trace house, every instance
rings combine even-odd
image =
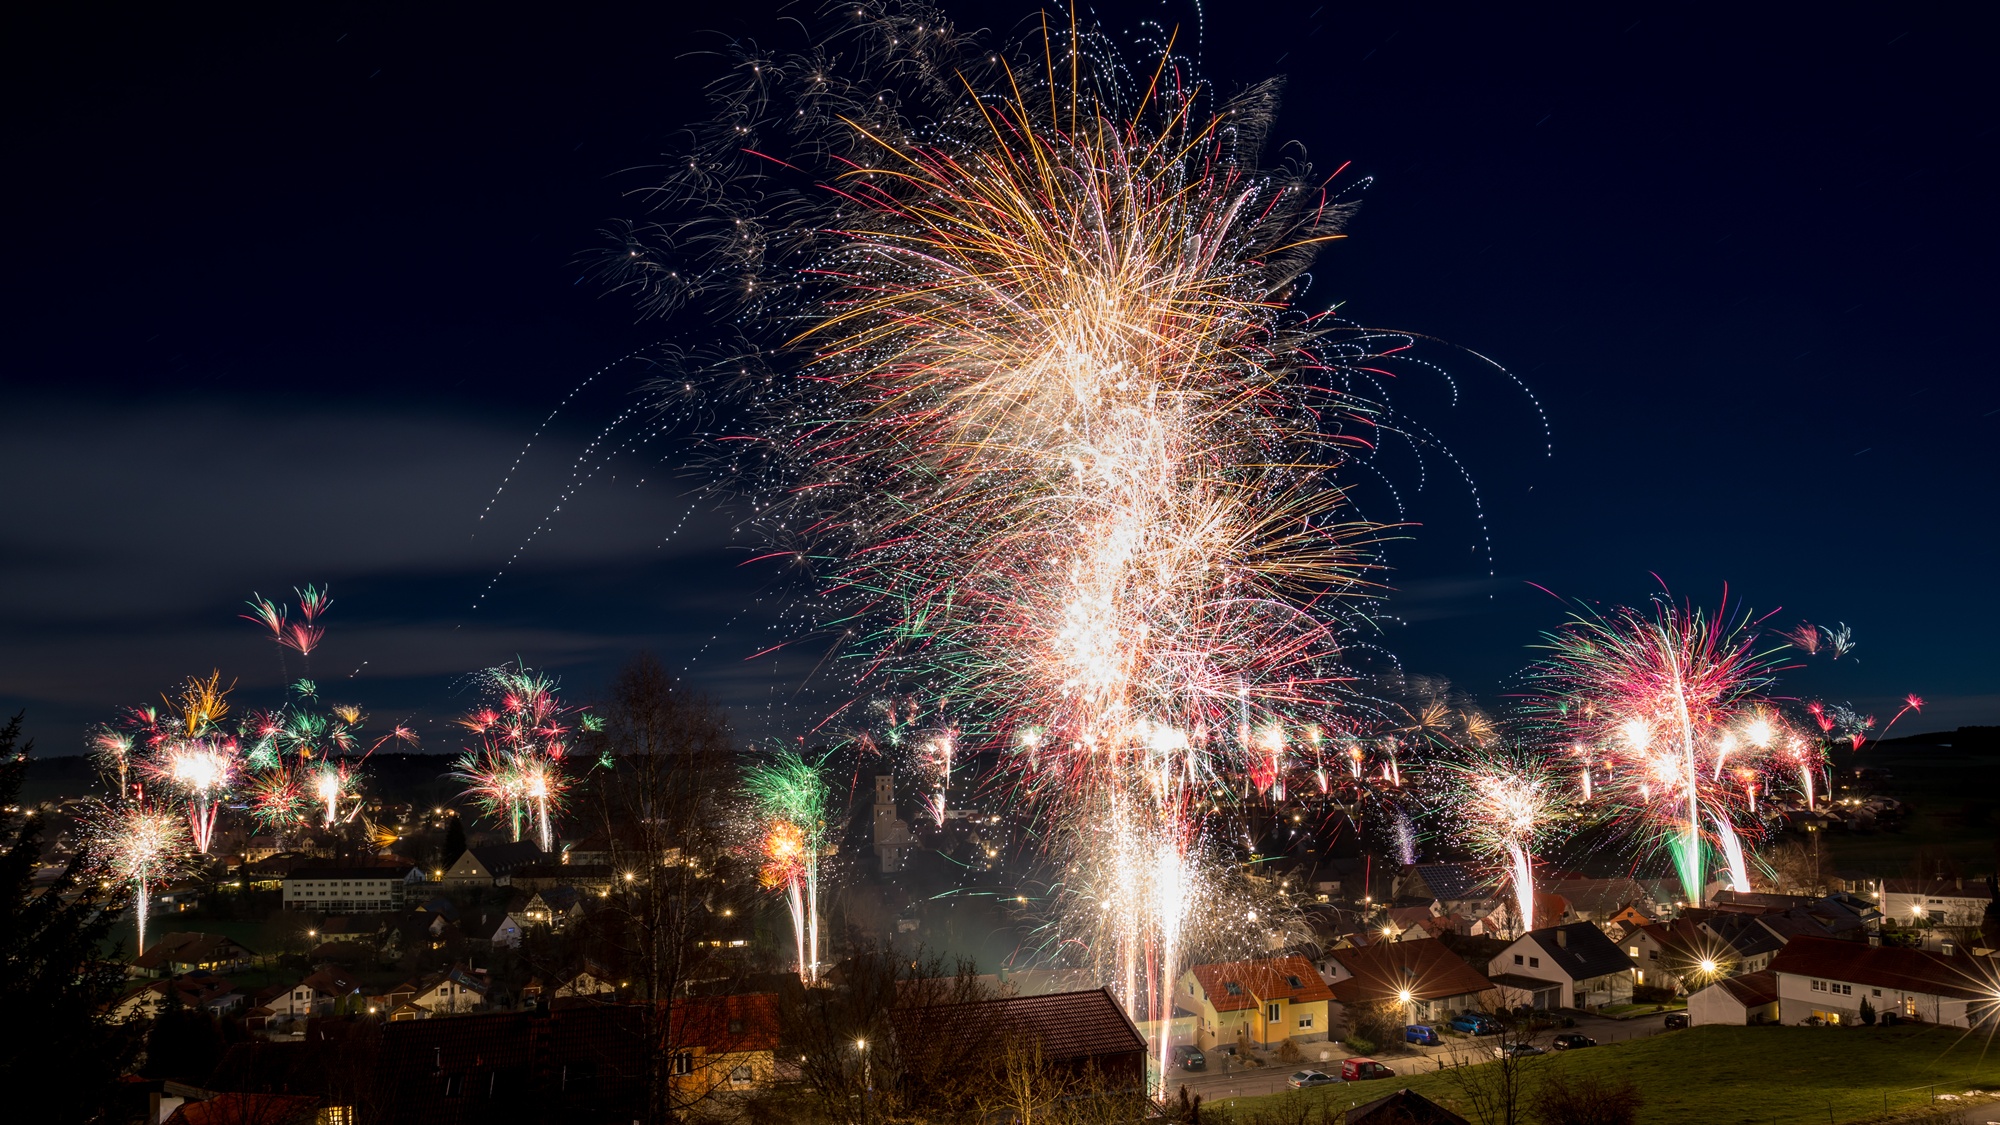
[[[1611,936],[1615,937],[1634,927],[1652,924],[1655,920],[1637,906],[1633,905],[1621,908],[1607,918],[1600,921],[1595,919],[1577,919],[1595,921]]]
[[[476,1011],[484,1004],[489,986],[466,968],[454,966],[444,971],[425,977],[385,993],[382,1001],[390,1006],[390,1019],[395,1022]]]
[[[533,892],[564,889],[599,892],[608,890],[613,882],[613,869],[608,863],[585,864],[573,862],[556,863],[529,863],[515,869],[510,876],[510,885],[516,888]]]
[[[1644,884],[1628,877],[1600,878],[1566,877],[1550,882],[1544,889],[1565,899],[1569,907],[1568,922],[1592,922],[1605,927],[1630,908],[1656,919],[1660,914]]]
[[[1471,1125],[1467,1119],[1420,1095],[1405,1089],[1350,1108],[1342,1119],[1345,1125]]]
[[[1400,871],[1393,884],[1393,895],[1399,899],[1422,898],[1448,905],[1453,902],[1491,897],[1491,881],[1475,874],[1466,865],[1442,863],[1409,865]]]
[[[1689,994],[1687,1011],[1691,1025],[1724,1024],[1737,1026],[1775,1022],[1780,1018],[1776,977],[1769,969],[1733,977],[1721,978]]]
[[[197,971],[214,972],[232,972],[247,969],[258,957],[253,951],[224,935],[190,932],[175,932],[164,935],[133,961],[133,970],[146,975],[173,976]]]
[[[1002,1063],[1010,1044],[1035,1044],[1045,1065],[1078,1076],[1090,1073],[1114,1091],[1144,1089],[1148,1056],[1146,1042],[1107,987],[1098,989],[967,1003],[899,1006],[890,1011],[890,1027],[900,1054],[919,1063],[916,1081],[964,1082],[967,1061],[990,1066]]]
[[[228,979],[208,972],[198,970],[168,979],[149,982],[130,991],[111,1004],[107,1018],[109,1022],[117,1023],[136,1018],[152,1018],[173,1004],[189,1010],[202,1011],[218,1017],[230,1014],[242,1006],[245,998]]]
[[[1630,929],[1617,942],[1633,963],[1632,974],[1635,985],[1669,989],[1676,993],[1684,993],[1734,969],[1727,944],[1684,915],[1672,921],[1655,923]]]
[[[536,888],[523,907],[519,916],[526,924],[546,926],[558,932],[583,916],[582,895],[580,888],[569,884],[560,884]],[[519,875],[515,879],[515,886],[523,885]]]
[[[1594,1008],[1631,999],[1634,962],[1592,923],[1580,922],[1530,931],[1514,941],[1489,962],[1487,976],[1500,990],[1501,1004],[1511,1007],[1525,1005],[1537,1008]]]
[[[2000,980],[1990,959],[1803,936],[1792,939],[1775,957],[1770,970],[1776,978],[1780,1021],[1792,1025],[1816,1018],[1835,1024],[1856,1022],[1864,999],[1877,1013],[1892,1013],[1901,1018],[1957,1027],[1991,1026],[1999,1015]]]
[[[1986,880],[1957,877],[1941,877],[1927,880],[1893,878],[1882,880],[1880,909],[1885,923],[1901,928],[1914,928],[1928,931],[1937,926],[1960,933],[1926,933],[1923,942],[1926,948],[1942,949],[1945,943],[1961,939],[1979,926],[1992,899]]]
[[[1755,973],[1768,968],[1771,961],[1786,939],[1764,923],[1763,917],[1723,913],[1713,913],[1699,924],[1702,930],[1727,946],[1731,971],[1736,974]]]
[[[525,912],[526,898],[517,892],[513,902],[506,906],[476,910],[466,916],[460,927],[473,941],[483,943],[490,948],[519,948],[522,935],[528,924],[521,915]]]
[[[587,962],[585,967],[572,973],[557,975],[546,978],[539,976],[532,978],[524,988],[522,994],[523,1001],[549,1001],[573,999],[615,999],[617,986],[603,969]]]
[[[263,1006],[269,1008],[272,1015],[296,1019],[354,1011],[362,1002],[359,983],[344,971],[335,969],[324,969],[308,976],[282,994],[264,1001]]]
[[[754,994],[676,999],[670,1008],[669,1038],[675,1049],[670,1068],[676,1089],[684,1096],[699,1096],[721,1091],[749,1091],[769,1085],[774,1078],[776,1049],[779,1043],[779,1022],[776,994]]]
[[[1327,1039],[1331,991],[1317,970],[1302,956],[1293,955],[1268,959],[1195,965],[1184,972],[1175,987],[1175,1009],[1195,1015],[1197,1042],[1205,1049],[1245,1037],[1254,1043],[1272,1047],[1286,1040],[1314,1041]]]
[[[1424,1023],[1447,1019],[1450,1012],[1490,1007],[1495,994],[1491,983],[1440,940],[1417,940],[1330,951],[1326,956],[1335,1016],[1344,1022],[1348,1006],[1366,1003],[1399,1003],[1406,1006],[1407,1022]]]
[[[448,886],[511,886],[511,876],[517,869],[531,865],[549,863],[549,858],[533,841],[471,847],[445,870],[441,881]]]
[[[352,868],[297,868],[283,878],[283,906],[286,910],[332,913],[400,912],[404,907],[407,888],[423,881],[421,872],[413,868],[379,867]]]

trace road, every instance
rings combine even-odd
[[[1286,1079],[1299,1069],[1315,1069],[1337,1075],[1340,1060],[1355,1054],[1336,1042],[1302,1044],[1305,1061],[1292,1066],[1272,1061],[1262,1066],[1247,1066],[1220,1052],[1208,1053],[1209,1069],[1201,1072],[1174,1071],[1167,1087],[1175,1097],[1182,1084],[1208,1102],[1241,1096],[1274,1094],[1286,1089]],[[1461,1058],[1467,1061],[1489,1061],[1492,1056],[1489,1036],[1475,1039],[1448,1039],[1445,1045],[1428,1048],[1411,1046],[1407,1051],[1384,1051],[1371,1056],[1403,1075],[1430,1072]],[[1606,1044],[1664,1033],[1662,1014],[1626,1020],[1617,1020],[1577,1013],[1565,1013],[1575,1019],[1576,1027],[1559,1030],[1580,1032]],[[1375,1088],[1373,1083],[1356,1085],[1356,1091]],[[1394,1087],[1383,1085],[1385,1093]],[[1971,1125],[1984,1125],[1983,1119]]]

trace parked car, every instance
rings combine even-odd
[[[1440,1045],[1441,1039],[1432,1027],[1423,1025],[1410,1025],[1405,1028],[1405,1042],[1429,1046]]]
[[[1557,1035],[1552,1040],[1552,1047],[1556,1050],[1569,1050],[1593,1047],[1597,1045],[1597,1040],[1584,1034],[1571,1032]]]
[[[1684,1013],[1670,1013],[1664,1017],[1664,1027],[1669,1030],[1684,1029],[1689,1028],[1689,1017]]]
[[[1494,1049],[1497,1057],[1529,1057],[1542,1055],[1546,1053],[1545,1049],[1534,1044],[1523,1042],[1514,1042]]]
[[[1296,1089],[1309,1088],[1332,1083],[1340,1080],[1323,1072],[1308,1070],[1294,1073],[1287,1080],[1287,1086]]]
[[[1347,1082],[1393,1077],[1396,1073],[1389,1067],[1364,1057],[1354,1057],[1342,1060],[1340,1079]]]
[[[1206,1060],[1204,1052],[1196,1045],[1184,1044],[1172,1047],[1172,1058],[1180,1069],[1188,1071],[1202,1071],[1206,1069]]]
[[[1453,1029],[1473,1035],[1484,1035],[1496,1033],[1499,1029],[1498,1024],[1485,1016],[1471,1013],[1467,1013],[1454,1018],[1450,1024]]]

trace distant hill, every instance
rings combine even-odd
[[[1899,747],[1933,747],[1950,749],[1969,754],[2000,753],[2000,726],[1965,726],[1949,731],[1927,732],[1888,739],[1872,740],[1864,744],[1864,748],[1877,748],[1893,750]]]
[[[367,794],[392,802],[420,802],[447,803],[463,789],[462,784],[446,778],[456,758],[447,754],[379,753],[368,758],[363,768]],[[31,760],[21,796],[24,803],[35,804],[64,798],[109,795],[92,759],[75,755],[60,757],[37,757]]]

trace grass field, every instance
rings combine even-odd
[[[2000,1090],[2000,1044],[1990,1043],[1985,1035],[1944,1028],[1835,1029],[1710,1026],[1586,1050],[1523,1060],[1529,1094],[1541,1076],[1553,1073],[1594,1076],[1607,1081],[1632,1080],[1644,1097],[1641,1125],[1808,1125],[1860,1121],[1928,1106],[1932,1092],[1961,1094],[1970,1089]],[[1451,1075],[1432,1073],[1353,1085],[1221,1102],[1222,1107],[1250,1109],[1287,1102],[1324,1102],[1343,1108],[1405,1087],[1473,1117]]]

